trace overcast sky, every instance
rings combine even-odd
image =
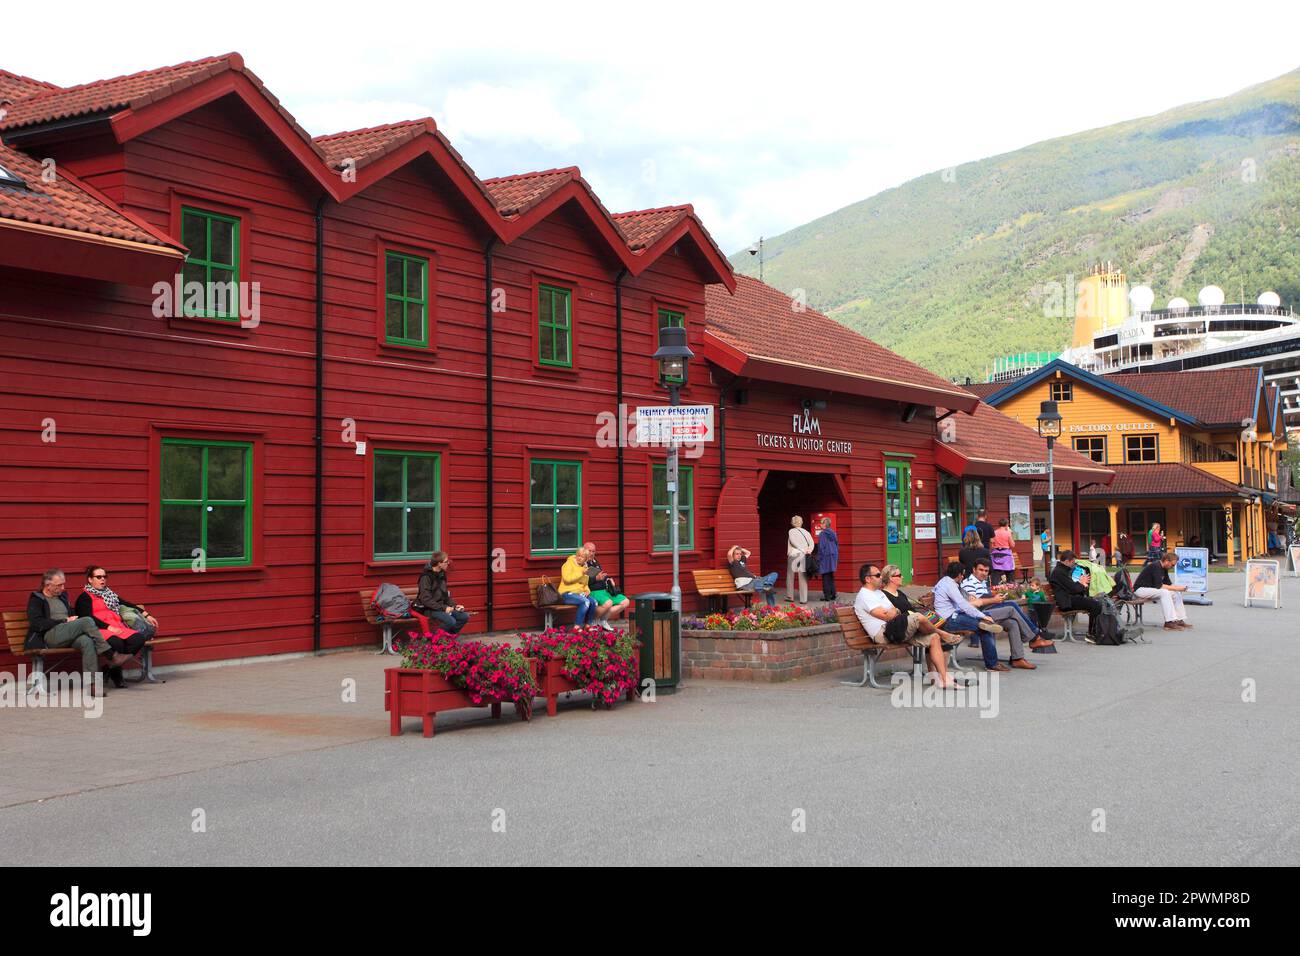
[[[946,4],[937,0],[883,5],[792,2],[517,3],[510,0],[450,5],[437,0],[298,4],[237,0],[208,4],[70,2],[48,9],[37,6],[15,45],[0,25],[0,67],[66,85],[235,50],[313,135],[431,115],[481,177],[577,164],[611,211],[692,202],[724,250],[734,252],[760,234],[773,235],[913,177],[1057,136],[1223,95],[1300,67],[1300,2],[1142,2]],[[46,18],[59,21],[59,29],[35,29]]]

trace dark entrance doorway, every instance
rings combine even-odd
[[[762,569],[763,573],[778,572],[778,590],[785,596],[787,565],[786,554],[791,518],[797,514],[803,518],[805,528],[813,534],[812,516],[819,513],[833,514],[842,556],[847,546],[849,535],[847,507],[835,478],[831,474],[788,471],[772,471],[767,474],[758,495],[759,525]],[[842,578],[837,583],[840,590],[857,587],[856,581]],[[810,598],[818,586],[810,573],[809,578]],[[839,574],[845,574],[842,564]]]

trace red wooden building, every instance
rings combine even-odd
[[[428,119],[311,139],[234,54],[65,89],[0,71],[0,389],[8,412],[0,426],[0,605],[18,610],[46,567],[64,567],[75,592],[88,562],[105,564],[120,595],[147,602],[170,635],[186,638],[162,663],[292,652],[373,642],[356,595],[384,580],[411,583],[434,547],[451,552],[456,599],[479,612],[469,630],[534,626],[526,578],[554,571],[578,542],[594,539],[630,594],[669,585],[663,451],[619,439],[635,406],[667,403],[652,356],[661,325],[683,324],[695,354],[681,400],[716,405],[724,439],[683,460],[683,568],[714,566],[729,543],[746,543],[770,570],[781,568],[789,515],[833,514],[844,545],[841,591],[851,590],[854,562],[888,557],[932,581],[939,543],[913,531],[936,504],[935,406],[974,411],[976,398],[752,280],[738,280],[689,205],[611,215],[574,167],[481,181]]]

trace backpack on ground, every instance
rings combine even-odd
[[[412,609],[410,601],[399,587],[390,583],[382,583],[376,590],[370,603],[380,620],[398,620],[410,618]]]
[[[1113,600],[1106,596],[1100,596],[1096,599],[1101,603],[1102,609],[1090,628],[1093,639],[1097,644],[1113,646],[1124,644],[1126,640],[1125,629],[1121,623],[1118,611],[1118,607]]]

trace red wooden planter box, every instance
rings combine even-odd
[[[420,717],[423,722],[423,736],[432,737],[435,733],[435,716],[438,712],[470,707],[487,707],[489,703],[473,704],[467,691],[454,686],[433,671],[421,669],[390,668],[385,670],[385,710],[390,713],[390,735],[400,735],[402,717]],[[490,702],[492,718],[501,718],[501,702]]]
[[[558,696],[563,693],[579,691],[584,689],[561,673],[562,661],[558,659],[552,659],[540,663],[535,672],[542,696],[546,699],[547,716],[555,716],[557,712]],[[631,702],[635,697],[635,687],[627,690],[626,699]]]

